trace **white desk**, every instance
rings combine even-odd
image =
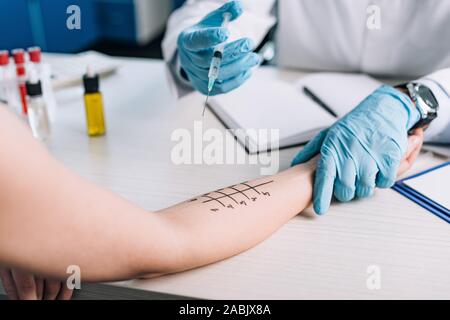
[[[248,252],[222,262],[195,270],[151,280],[135,280],[115,284],[110,288],[120,296],[120,289],[125,287],[139,293],[152,292],[151,297],[167,298],[158,294],[215,299],[241,299],[364,298],[450,298],[450,229],[448,224],[391,190],[378,190],[373,198],[348,204],[335,204],[324,217],[297,216],[272,237]],[[193,128],[193,121],[201,119],[203,98],[194,94],[177,103],[171,96],[165,79],[163,62],[147,60],[127,60],[119,74],[102,82],[106,111],[108,132],[106,137],[90,139],[85,134],[84,108],[81,88],[71,89],[57,94],[61,106],[57,123],[53,129],[54,139],[51,145],[51,152],[69,167],[85,177],[120,194],[135,203],[149,210],[157,210],[207,191],[259,176],[259,167],[250,165],[174,166],[170,159],[170,152],[174,144],[169,138],[175,128]],[[369,290],[366,285],[367,269],[371,265],[378,265],[381,271],[381,290]],[[280,151],[281,168],[287,168],[298,148]],[[443,160],[422,155],[416,166],[416,170],[439,163]],[[203,126],[223,128],[219,121],[207,111]],[[282,71],[282,76],[288,79],[299,75]]]

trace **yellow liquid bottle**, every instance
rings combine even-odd
[[[100,136],[106,134],[105,118],[104,120],[103,100],[102,95],[99,90],[99,76],[92,73],[89,67],[87,74],[83,77],[83,81],[85,89],[85,93],[84,97],[85,103],[85,107],[87,126],[87,131],[89,136]]]
[[[84,95],[85,103],[87,126],[87,131],[89,136],[97,136],[106,134],[106,129],[105,125],[103,107],[103,101],[101,93],[90,93]]]

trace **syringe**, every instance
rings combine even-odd
[[[215,47],[214,52],[209,71],[208,78],[208,92],[207,96],[203,110],[202,116],[204,116],[205,111],[210,94],[213,89],[220,72],[220,69],[223,57],[223,53],[225,48],[226,43],[224,42]],[[223,18],[222,27],[225,28],[227,27],[231,19],[231,13],[227,12],[223,14]]]

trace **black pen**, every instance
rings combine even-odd
[[[326,104],[309,89],[305,86],[303,89],[304,93],[320,106],[335,118],[339,118],[339,116]]]

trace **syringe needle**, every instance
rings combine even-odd
[[[203,110],[202,115],[203,118],[205,113],[205,112],[209,98],[209,92],[208,95],[207,95]]]

